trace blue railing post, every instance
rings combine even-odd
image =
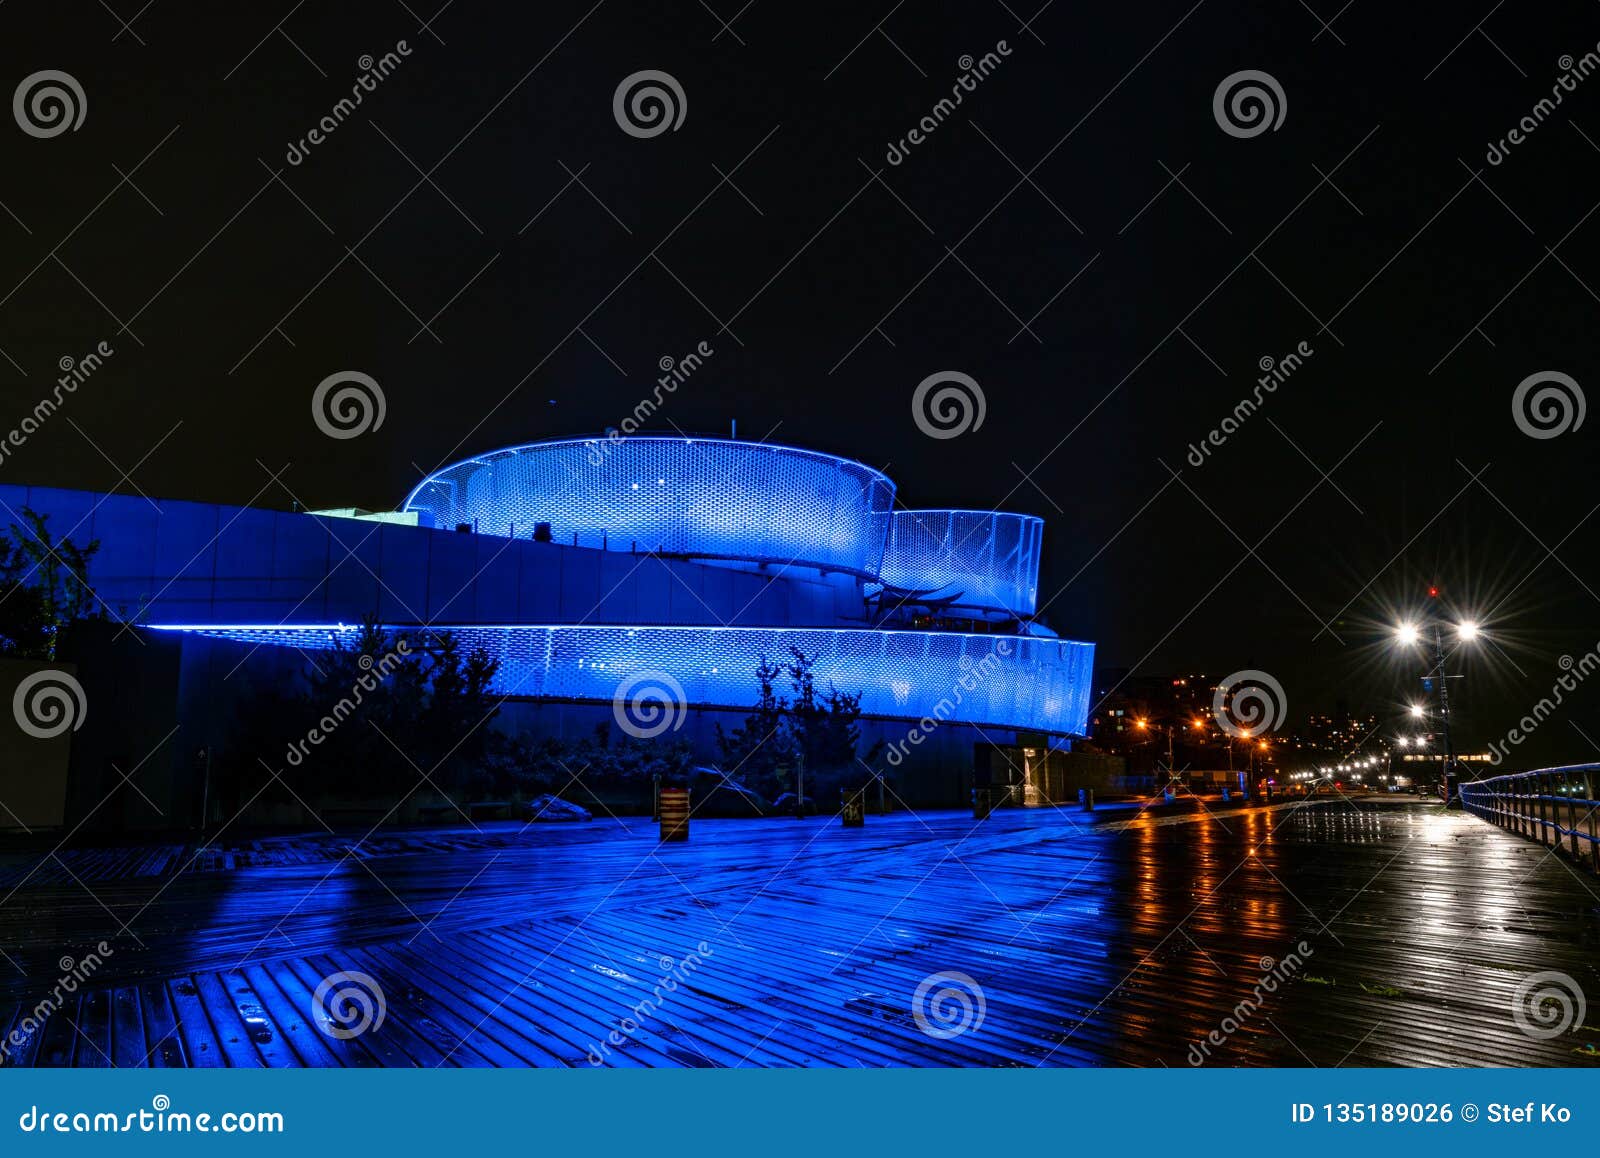
[[[1463,806],[1479,818],[1495,824],[1520,837],[1532,838],[1558,852],[1563,849],[1576,861],[1600,873],[1600,800],[1596,800],[1596,789],[1600,784],[1600,764],[1583,764],[1515,773],[1462,784],[1459,793]]]
[[[1600,821],[1594,801],[1596,796],[1593,771],[1585,768],[1583,775],[1585,790],[1583,795],[1587,813],[1586,824],[1593,869],[1600,874],[1600,830]]]
[[[1567,798],[1568,809],[1569,849],[1570,853],[1575,860],[1581,860],[1578,839],[1578,816],[1576,802],[1574,798],[1572,779],[1568,773],[1562,773],[1563,790]]]

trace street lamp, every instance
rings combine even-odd
[[[1453,778],[1456,774],[1456,761],[1450,727],[1448,681],[1451,677],[1446,671],[1443,626],[1438,618],[1430,618],[1423,626],[1407,620],[1397,624],[1394,631],[1395,642],[1402,647],[1431,646],[1431,663],[1423,679],[1425,686],[1435,685],[1441,731],[1444,742],[1444,775],[1447,805],[1457,798]],[[1482,629],[1476,621],[1468,619],[1453,625],[1457,638],[1461,643],[1472,643],[1481,637]],[[1412,718],[1423,718],[1426,710],[1419,702],[1409,706]],[[1429,587],[1429,598],[1437,598],[1440,590],[1436,587]]]
[[[1165,772],[1165,782],[1162,786],[1164,792],[1170,790],[1174,777],[1174,727],[1171,723],[1161,726],[1167,737],[1167,762]],[[1142,731],[1148,731],[1151,727],[1149,719],[1141,718],[1135,721],[1135,727]],[[1195,720],[1193,726],[1198,729],[1202,727],[1201,721]]]

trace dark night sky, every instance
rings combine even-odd
[[[1600,37],[1600,4],[1379,4],[1372,0],[1048,5],[1036,19],[1014,4],[746,5],[728,31],[704,4],[447,5],[390,0],[330,5],[203,5],[137,2],[11,2],[0,9],[4,91],[42,68],[70,72],[88,97],[82,128],[47,140],[0,130],[0,427],[13,425],[51,385],[56,362],[109,340],[116,354],[46,427],[0,466],[4,480],[273,506],[395,506],[426,468],[499,445],[614,426],[649,387],[657,360],[708,341],[716,352],[651,428],[722,431],[841,452],[887,469],[908,506],[999,506],[1046,517],[1046,616],[1062,634],[1098,641],[1101,663],[1145,670],[1265,668],[1284,682],[1293,718],[1340,698],[1391,715],[1408,687],[1380,625],[1436,578],[1453,603],[1486,617],[1494,641],[1466,659],[1462,724],[1469,744],[1500,736],[1600,634],[1594,419],[1556,439],[1527,438],[1512,421],[1511,393],[1530,373],[1558,369],[1595,391],[1600,271],[1600,74],[1582,84],[1498,167],[1484,156]],[[384,427],[349,442],[325,438],[310,419],[311,390],[344,368],[372,374],[388,397]],[[935,442],[911,421],[911,391],[939,369],[972,374],[988,399],[982,429]],[[688,95],[682,128],[647,140],[624,134],[611,113],[617,83],[642,68],[670,72]],[[1224,134],[1211,112],[1218,82],[1243,68],[1270,72],[1288,97],[1281,128],[1246,140]],[[1253,385],[1256,362],[1304,342],[1314,356],[1200,469],[1184,457]],[[300,166],[284,154],[356,81],[359,59],[405,39],[412,55]],[[884,155],[956,83],[962,55],[980,56],[1004,39],[1012,53],[902,165]],[[1538,760],[1596,759],[1600,691],[1585,688],[1524,750]],[[709,0],[726,21],[737,0]]]

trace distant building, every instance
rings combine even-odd
[[[1303,725],[1289,736],[1290,746],[1299,751],[1325,754],[1335,757],[1353,755],[1357,752],[1388,748],[1388,744],[1380,728],[1379,718],[1372,714],[1354,714],[1345,711],[1332,714],[1314,714],[1307,717]]]

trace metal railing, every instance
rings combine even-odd
[[[1530,771],[1459,784],[1459,793],[1464,808],[1481,818],[1548,847],[1560,848],[1564,843],[1573,858],[1600,873],[1600,800],[1595,799],[1600,785],[1600,765],[1591,763]]]

